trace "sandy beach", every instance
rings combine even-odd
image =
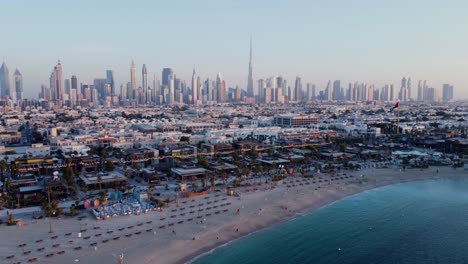
[[[467,177],[467,170],[442,167],[421,170],[417,169],[402,171],[398,168],[370,169],[342,173],[338,176],[319,175],[311,180],[300,177],[290,177],[273,189],[265,184],[255,191],[240,190],[241,198],[231,197],[221,193],[212,193],[208,197],[180,200],[178,206],[173,204],[162,212],[152,212],[138,216],[116,217],[106,221],[97,221],[87,213],[88,217],[82,220],[66,218],[60,219],[27,220],[28,225],[21,227],[9,227],[2,225],[0,229],[3,238],[0,242],[0,263],[25,263],[33,259],[37,263],[118,263],[119,255],[123,253],[123,263],[186,263],[198,256],[228,242],[242,237],[254,232],[286,221],[306,212],[312,212],[339,199],[377,187],[409,181],[444,178]],[[53,233],[49,233],[51,224]]]

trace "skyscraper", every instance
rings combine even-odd
[[[250,97],[254,97],[254,85],[252,69],[252,38],[250,38],[250,48],[249,65],[248,81],[247,90],[247,96]]]
[[[132,94],[137,87],[136,80],[136,66],[133,60],[132,60],[130,72],[130,79]]]
[[[407,82],[407,94],[406,92],[407,96],[407,100],[411,100],[412,96],[411,83],[411,77],[408,77]]]
[[[220,73],[218,73],[216,81],[217,100],[217,102],[226,102],[226,83],[222,78]]]
[[[174,73],[172,69],[170,68],[164,68],[162,72],[162,85],[169,85],[171,79],[174,79]]]
[[[106,73],[107,84],[109,84],[111,88],[111,93],[109,94],[113,97],[115,94],[115,88],[114,75],[112,70],[107,70]]]
[[[79,90],[78,88],[78,84],[77,77],[75,75],[72,75],[71,80],[71,89],[76,89],[78,93]]]
[[[447,84],[443,84],[442,91],[442,100],[445,101],[449,101],[453,99],[453,85]]]
[[[57,105],[61,105],[61,104],[63,100],[63,87],[62,70],[62,66],[59,60],[56,66],[55,66],[50,78],[51,88],[51,89],[53,93],[53,101],[55,101]]]
[[[329,80],[326,87],[325,91],[325,95],[326,99],[327,100],[331,101],[333,97],[332,96],[332,87],[331,80]]]
[[[391,101],[394,101],[395,99],[395,93],[394,84],[391,84],[390,86],[389,99],[387,100]]]
[[[340,96],[341,92],[340,91],[341,87],[340,80],[335,80],[333,83],[333,90],[332,94],[333,100],[341,100],[341,94]]]
[[[162,93],[165,104],[172,104],[174,101],[175,96],[174,93],[174,82],[175,76],[172,68],[163,68],[162,75]]]
[[[193,69],[192,80],[192,85],[191,83],[192,89],[192,102],[193,104],[197,104],[198,96],[198,87],[196,75],[195,69]]]
[[[407,80],[404,76],[401,81],[401,86],[399,94],[399,99],[402,101],[406,101],[407,99]]]
[[[142,86],[143,90],[142,92],[142,96],[141,100],[143,104],[148,104],[148,90],[147,73],[147,69],[145,64],[143,64],[142,71]]]
[[[302,82],[300,77],[296,77],[295,83],[294,100],[292,101],[302,101]]]
[[[418,88],[417,101],[423,101],[423,91],[422,82],[420,79],[418,82]]]
[[[10,83],[9,80],[9,71],[4,61],[0,69],[0,94],[2,98],[9,97],[11,97]]]
[[[20,100],[24,99],[23,96],[23,79],[22,75],[17,68],[14,73],[15,87],[16,97],[16,101],[20,101]]]

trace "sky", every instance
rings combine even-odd
[[[141,66],[146,64],[151,85],[154,74],[160,80],[162,68],[171,66],[178,77],[190,82],[193,69],[203,78],[215,78],[218,71],[231,87],[238,85],[245,90],[247,83],[249,52],[249,38],[253,37],[253,74],[255,80],[281,75],[293,86],[296,75],[304,81],[316,84],[319,90],[324,88],[328,80],[339,79],[345,88],[348,82],[364,82],[380,86],[393,83],[398,87],[403,76],[411,76],[414,96],[418,80],[427,80],[431,86],[440,89],[443,83],[454,84],[456,98],[468,98],[468,1],[464,0],[391,0],[290,0],[286,1],[266,0],[186,0],[122,1],[118,0],[42,1],[5,1],[1,1],[0,58],[6,62],[12,75],[16,67],[23,73],[25,96],[36,98],[42,84],[48,84],[48,79],[57,59],[61,60],[65,79],[76,74],[79,82],[92,83],[94,78],[105,78],[106,69],[114,70],[117,87],[130,80],[130,64],[133,59],[137,65],[137,81],[141,83]]]

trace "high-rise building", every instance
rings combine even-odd
[[[71,80],[71,89],[75,89],[77,90],[77,94],[79,94],[79,92],[77,78],[75,75],[72,75]]]
[[[51,88],[53,95],[53,100],[57,103],[55,104],[60,105],[63,101],[63,87],[62,70],[62,66],[59,60],[56,66],[55,66],[50,78],[51,84]]]
[[[217,102],[226,102],[226,83],[222,78],[220,73],[218,73],[216,81],[216,88],[218,97],[217,98]]]
[[[141,103],[146,104],[148,104],[148,90],[147,73],[147,69],[145,64],[143,64],[142,71],[142,94]]]
[[[4,61],[0,69],[0,94],[1,98],[12,97],[10,87],[9,71],[7,66]]]
[[[423,91],[422,82],[420,79],[418,82],[418,88],[417,101],[423,101]]]
[[[302,101],[302,82],[300,77],[296,77],[295,84],[294,93],[294,97],[293,101]]]
[[[331,80],[329,80],[326,87],[325,91],[325,95],[326,99],[327,100],[331,101],[333,98],[332,87]]]
[[[453,99],[453,85],[447,84],[443,84],[442,91],[442,100],[445,101],[449,101]]]
[[[164,68],[162,72],[162,85],[167,85],[168,87],[171,79],[175,79],[173,70],[170,68]]]
[[[69,95],[70,95],[70,91],[71,87],[70,79],[65,79],[64,82],[64,94]]]
[[[16,94],[16,100],[19,101],[24,99],[23,96],[23,79],[22,75],[17,68],[14,73],[15,90]]]
[[[332,99],[335,100],[341,100],[340,91],[341,87],[340,80],[335,80],[333,83]]]
[[[133,95],[133,91],[131,82],[128,82],[126,86],[126,99],[129,100],[133,99],[134,98]]]
[[[391,101],[394,101],[395,99],[395,93],[394,84],[391,84],[390,86],[389,99],[387,100]]]
[[[130,80],[132,93],[137,89],[136,76],[136,66],[133,60],[132,60],[130,72]]]
[[[236,86],[235,90],[234,99],[236,102],[240,102],[241,100],[241,90],[239,86]]]
[[[115,96],[116,95],[115,90],[115,88],[114,75],[112,70],[107,70],[106,72],[107,84],[109,84],[111,88],[110,96],[111,94],[111,96]]]
[[[198,77],[197,79],[195,69],[193,69],[192,80],[192,102],[190,103],[197,104],[198,98],[199,91],[198,93],[199,86],[198,83]]]
[[[306,101],[306,102],[310,100],[311,100],[312,96],[312,85],[311,83],[307,83],[306,86],[306,97],[304,101]]]
[[[266,88],[267,84],[266,86],[266,81],[263,79],[259,79],[258,82],[258,102],[264,102],[264,97],[263,93],[265,88]]]
[[[406,77],[403,77],[401,81],[401,85],[399,95],[399,100],[404,101],[408,100],[407,99],[407,81]]]
[[[123,84],[121,84],[120,89],[120,100],[123,101],[127,99],[127,95],[126,86]]]
[[[407,90],[406,95],[407,93],[407,100],[411,100],[412,98],[411,80],[411,77],[408,77],[407,82],[406,88]]]
[[[312,95],[311,99],[314,100],[316,99],[316,86],[314,83],[312,86]]]
[[[253,82],[252,63],[252,38],[250,38],[250,48],[249,65],[248,79],[247,90],[247,96],[250,97],[254,97],[254,86]]]

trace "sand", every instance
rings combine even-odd
[[[369,169],[345,173],[354,177],[329,182],[330,176],[320,174],[324,182],[312,184],[319,179],[310,179],[309,184],[300,177],[291,177],[286,180],[297,186],[288,188],[286,184],[280,184],[274,189],[269,189],[270,185],[263,185],[256,191],[246,192],[241,189],[241,198],[232,197],[217,193],[193,199],[180,200],[178,206],[174,204],[162,212],[152,212],[138,216],[123,216],[104,221],[97,221],[90,216],[80,221],[75,218],[28,220],[28,226],[16,227],[1,226],[0,255],[0,263],[28,262],[30,258],[36,258],[38,263],[118,263],[119,255],[123,253],[123,263],[186,263],[198,256],[228,242],[242,237],[253,232],[284,222],[306,212],[312,212],[339,199],[374,188],[391,184],[417,180],[459,177],[468,177],[467,170],[441,167],[421,170],[413,169],[402,171],[396,168],[380,169]],[[53,234],[48,232],[52,223]],[[5,258],[14,254],[12,260]],[[78,238],[78,232],[85,230]],[[65,251],[61,256],[57,253],[61,251]],[[17,246],[26,243],[24,247]]]

